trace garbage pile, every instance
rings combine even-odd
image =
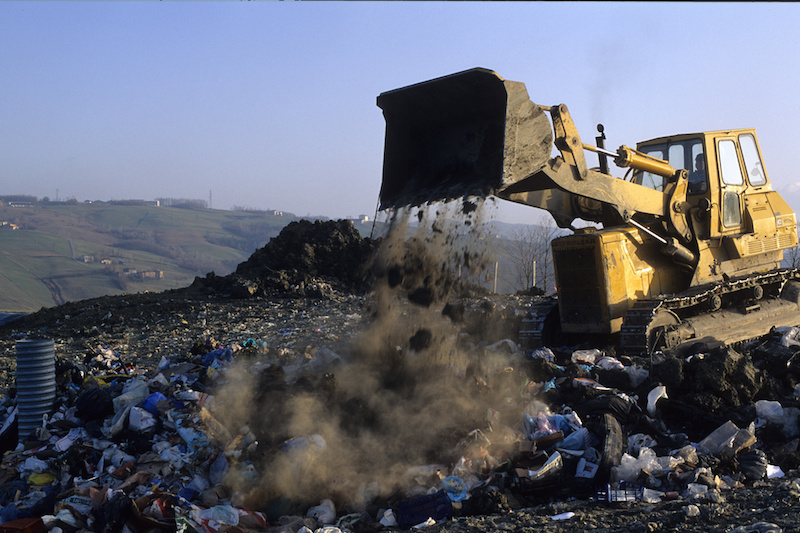
[[[751,392],[751,397],[719,397],[719,408],[707,411],[705,420],[684,416],[681,423],[669,417],[686,405],[679,399],[692,383],[657,384],[650,378],[676,362],[666,356],[659,362],[622,358],[600,350],[539,349],[526,354],[510,339],[490,344],[472,344],[465,334],[459,346],[473,364],[464,371],[447,365],[423,365],[437,375],[432,379],[410,374],[414,361],[402,360],[370,367],[391,399],[420,406],[409,395],[420,394],[432,410],[446,407],[431,387],[461,387],[477,401],[462,405],[463,415],[436,411],[440,432],[418,427],[406,433],[378,412],[373,398],[347,396],[346,374],[365,364],[357,350],[344,356],[323,348],[306,361],[282,366],[261,357],[254,342],[224,347],[209,340],[197,340],[181,358],[164,359],[152,373],[117,367],[113,351],[102,351],[102,364],[79,365],[63,362],[58,366],[56,407],[30,435],[14,435],[15,399],[5,398],[1,441],[7,450],[0,469],[0,523],[34,519],[48,531],[275,531],[400,529],[459,516],[506,512],[543,501],[575,497],[597,502],[723,502],[727,491],[758,480],[783,476],[798,466],[798,411],[794,396],[756,400],[759,393],[797,386],[790,370],[782,383]],[[779,360],[794,361],[796,352],[786,345],[797,331],[777,331],[750,349],[749,359],[727,347],[693,354],[683,361],[684,381],[691,381],[693,365],[719,368],[737,357],[749,360],[746,372],[756,381],[767,382],[763,369]],[[388,460],[383,474],[367,455],[348,467],[332,458],[358,439],[368,441],[359,451],[375,446],[374,455]],[[417,434],[432,439],[421,456],[401,453],[411,442],[388,454],[377,435],[408,437]],[[238,413],[231,403],[246,382],[245,372],[261,385]],[[331,462],[343,472],[367,471],[372,478],[342,480],[327,469]],[[325,403],[324,417],[339,427],[332,430],[310,412]],[[310,425],[297,424],[296,409],[300,403]],[[355,440],[342,443],[345,433]]]
[[[560,347],[524,350],[514,335],[532,298],[507,297],[455,298],[437,246],[432,251],[386,239],[393,248],[375,257],[377,277],[364,326],[345,344],[343,332],[314,335],[314,344],[290,350],[280,339],[295,336],[290,327],[270,325],[279,309],[255,291],[244,318],[215,297],[213,275],[202,282],[212,295],[203,305],[222,308],[230,323],[223,343],[208,332],[209,309],[177,317],[179,306],[164,306],[165,316],[123,320],[109,328],[68,329],[15,331],[18,338],[79,331],[84,353],[66,353],[67,338],[55,343],[54,404],[31,431],[19,432],[20,383],[0,403],[0,531],[154,531],[323,533],[391,531],[475,519],[471,530],[493,530],[485,516],[537,520],[524,510],[544,503],[578,501],[583,508],[547,506],[544,520],[557,522],[561,531],[594,509],[642,505],[680,505],[682,518],[710,520],[739,489],[786,476],[783,500],[799,502],[800,329],[777,330],[746,347],[696,346],[691,352],[642,358],[618,356],[612,348]],[[326,306],[305,327],[325,332],[334,323],[348,323]],[[170,348],[157,356],[144,350],[157,335]],[[146,322],[172,324],[171,328],[148,330]],[[141,338],[122,328],[126,325],[147,332]],[[113,333],[126,343],[102,343]],[[255,322],[272,336],[255,335]],[[642,532],[658,528],[642,524]]]

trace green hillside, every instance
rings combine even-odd
[[[224,276],[280,232],[284,226],[297,218],[272,212],[247,212],[100,203],[52,203],[48,202],[22,207],[0,206],[0,312],[24,312],[99,296],[148,291],[160,291],[188,286],[197,277],[212,271]]]

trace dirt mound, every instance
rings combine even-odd
[[[300,220],[292,222],[262,248],[253,253],[249,259],[239,265],[233,274],[223,277],[210,273],[204,278],[196,278],[192,288],[222,292],[238,298],[281,295],[323,297],[333,289],[362,293],[369,289],[367,266],[375,248],[375,241],[361,236],[349,220],[317,221]]]

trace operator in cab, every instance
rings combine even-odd
[[[704,155],[701,153],[695,157],[695,170],[688,174],[688,192],[691,194],[700,194],[707,191],[707,182]]]

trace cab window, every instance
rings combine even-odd
[[[680,144],[674,144],[669,146],[668,153],[668,161],[671,166],[676,169],[680,169],[685,168],[684,146]]]
[[[744,184],[742,172],[738,156],[735,141],[728,139],[719,140],[718,146],[720,174],[723,184],[730,186],[740,186]],[[741,225],[741,213],[740,198],[738,192],[734,190],[729,190],[723,192],[722,203],[722,222],[724,227],[732,227]]]
[[[754,186],[758,186],[766,184],[766,175],[757,148],[756,142],[754,136],[749,133],[739,135],[739,141],[746,170],[749,183]]]
[[[688,139],[679,141],[672,141],[668,143],[652,145],[641,147],[642,152],[653,157],[666,161],[676,170],[684,169],[689,171],[690,183],[688,192],[692,195],[707,192],[707,180],[705,172],[702,140],[698,139]],[[668,178],[647,172],[640,172],[634,178],[634,182],[658,191],[664,191]],[[696,167],[698,155],[702,161]]]
[[[644,186],[659,191],[663,191],[666,179],[659,175],[648,172],[643,172],[639,183]],[[655,147],[650,147],[643,150],[644,153],[653,157],[664,160],[665,156],[664,149],[661,147],[653,148]]]
[[[690,159],[683,168],[689,170],[688,181],[688,194],[702,194],[708,191],[708,180],[706,170],[706,164],[702,142],[698,141],[693,141],[690,145]]]
[[[725,185],[743,185],[743,179],[736,148],[734,141],[726,139],[719,142],[719,161],[722,180]]]
[[[725,192],[723,195],[722,221],[724,226],[728,227],[739,226],[741,223],[741,212],[738,193],[732,192]]]

